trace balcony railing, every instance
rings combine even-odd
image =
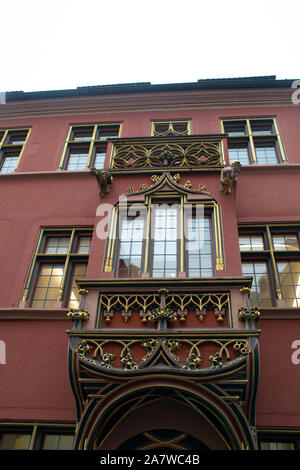
[[[219,135],[170,136],[164,137],[132,138],[113,140],[111,157],[109,165],[111,169],[122,170],[161,169],[161,170],[170,169],[199,168],[221,168],[224,164],[224,158],[222,140],[227,136]]]
[[[202,369],[218,369],[225,365],[232,365],[239,364],[242,358],[246,357],[250,352],[250,338],[255,338],[259,335],[256,331],[240,332],[223,333],[212,335],[204,334],[186,334],[180,333],[176,335],[159,332],[143,333],[131,333],[125,336],[119,332],[111,333],[78,334],[75,352],[83,361],[104,369],[127,370],[146,370],[153,367],[158,360],[164,357],[165,367],[190,371]],[[72,337],[76,332],[70,334]]]

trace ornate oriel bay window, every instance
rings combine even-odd
[[[242,266],[243,274],[247,276],[253,276],[253,282],[250,297],[250,304],[262,307],[270,307],[276,304],[276,299],[283,300],[286,307],[300,307],[300,253],[299,234],[300,229],[299,225],[286,224],[284,225],[268,224],[266,225],[246,226],[240,227],[240,246],[242,261]]]
[[[214,199],[207,199],[196,201],[189,201],[185,194],[170,194],[170,191],[158,193],[146,192],[145,203],[131,203],[128,199],[128,205],[119,204],[114,207],[111,218],[110,230],[104,268],[106,272],[113,271],[116,277],[136,278],[148,275],[153,278],[176,278],[182,273],[189,277],[210,277],[215,275],[215,271],[224,269],[224,263],[219,204]]]

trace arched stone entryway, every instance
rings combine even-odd
[[[136,436],[141,435],[147,431],[163,429],[183,433],[199,442],[206,447],[213,450],[255,448],[255,443],[246,417],[238,406],[226,403],[222,396],[222,390],[215,387],[207,386],[166,377],[157,381],[154,377],[136,381],[119,386],[102,400],[93,399],[85,409],[78,427],[75,442],[75,449],[115,450],[120,448]]]

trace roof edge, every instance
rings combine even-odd
[[[6,102],[10,102],[34,100],[38,100],[90,96],[103,95],[126,94],[157,92],[164,92],[198,90],[246,89],[263,88],[290,88],[295,80],[291,79],[283,79],[277,80],[274,74],[269,76],[244,77],[236,78],[226,78],[200,79],[196,82],[161,84],[151,84],[150,82],[132,83],[104,85],[84,86],[72,89],[26,92],[22,91],[14,91],[6,92]]]

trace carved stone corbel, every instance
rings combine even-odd
[[[240,307],[239,310],[239,319],[240,321],[249,320],[253,320],[258,321],[258,320],[260,316],[260,312],[257,307]]]
[[[102,198],[106,193],[110,192],[112,184],[113,178],[113,177],[108,171],[104,170],[99,170],[95,168],[90,168],[90,173],[94,176],[95,176],[98,183],[99,189],[99,194]]]
[[[230,194],[235,187],[237,183],[238,175],[240,171],[241,165],[241,163],[237,161],[233,161],[235,162],[232,162],[230,167],[226,167],[222,169],[220,183],[220,190],[226,194]]]

